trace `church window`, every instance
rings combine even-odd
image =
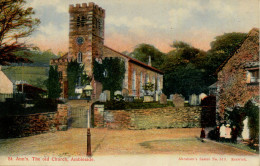
[[[136,89],[136,72],[137,71],[133,70],[132,79],[132,89],[133,95],[135,95]]]
[[[83,28],[84,24],[85,26],[86,20],[85,16],[82,16],[81,19],[81,25]]]
[[[62,78],[62,71],[60,71],[58,72],[59,78]]]
[[[77,56],[77,61],[78,63],[82,63],[82,52],[79,52]]]
[[[81,76],[78,76],[77,79],[77,84],[76,82],[77,86],[81,86]]]
[[[143,90],[143,79],[142,81],[143,77],[143,73],[141,71],[140,76],[140,90]]]
[[[160,79],[161,78],[157,77],[157,90],[160,90]]]
[[[149,75],[147,73],[145,76],[145,83],[146,85],[149,81]]]
[[[78,16],[77,19],[77,27],[81,26],[80,25],[80,19],[81,21],[80,16]]]

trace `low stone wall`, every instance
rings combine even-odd
[[[163,108],[142,109],[130,110],[105,110],[103,114],[100,114],[100,112],[94,110],[94,121],[95,127],[121,128],[136,129],[140,129],[163,128],[172,128],[195,127],[201,127],[200,121],[201,117],[201,107],[167,107]]]
[[[34,114],[25,115],[11,116],[1,118],[0,121],[1,126],[0,129],[1,136],[0,137],[3,138],[21,137],[34,135],[51,131],[54,132],[58,130],[67,130],[70,117],[69,109],[67,105],[63,104],[59,104],[57,112],[38,113]]]

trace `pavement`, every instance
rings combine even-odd
[[[200,133],[200,128],[186,128],[164,129],[136,130],[116,130],[96,128],[91,129],[91,138],[92,152],[93,156],[125,155],[187,155],[191,156],[196,155],[224,155],[247,156],[257,156],[257,154],[244,150],[239,149],[235,147],[224,145],[224,144],[206,140],[204,143],[199,139]],[[87,128],[73,128],[66,131],[59,131],[52,133],[47,133],[28,137],[7,139],[0,139],[0,156],[10,156],[8,155],[17,156],[23,155],[52,156],[65,156],[69,157],[74,156],[86,156],[87,144]]]

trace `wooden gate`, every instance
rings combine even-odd
[[[71,111],[71,127],[76,128],[87,128],[88,120],[87,113],[88,115],[88,109],[87,111],[86,107],[75,107],[73,108],[72,106]]]

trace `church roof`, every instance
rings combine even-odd
[[[151,70],[161,74],[164,74],[163,71],[160,70],[146,64],[138,60],[126,55],[119,52],[109,47],[104,45],[104,48],[110,49],[112,51],[128,59],[129,59],[129,61],[143,67]]]

